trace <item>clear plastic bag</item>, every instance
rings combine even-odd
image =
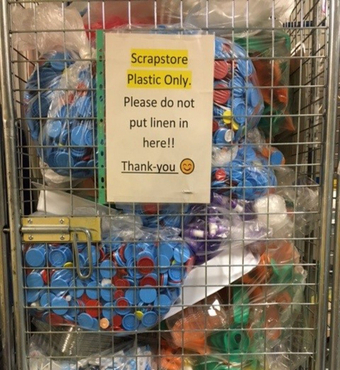
[[[289,1],[277,0],[273,1],[269,0],[264,1],[260,0],[248,2],[249,1],[240,1],[234,2],[231,0],[210,0],[208,3],[204,0],[189,0],[184,3],[183,12],[186,23],[194,25],[200,28],[208,27],[213,28],[220,29],[219,32],[233,28],[271,27],[273,23],[286,22],[294,6],[294,1],[290,0]],[[172,17],[180,16],[179,10],[181,9],[179,5],[179,0],[170,0],[164,2],[168,13],[172,10],[176,13]]]
[[[193,206],[187,216],[188,221],[185,225],[184,230],[184,239],[190,247],[195,255],[195,262],[197,265],[206,262],[227,248],[243,248],[254,243],[271,235],[271,229],[267,229],[265,225],[252,217],[247,220],[247,215],[244,209],[237,214],[236,208],[240,209],[241,205],[231,200],[229,209],[218,206],[211,205],[207,206],[201,205],[197,205]]]
[[[223,38],[215,37],[215,44],[214,94],[213,98],[214,102],[213,113],[214,117],[213,126],[213,142],[215,149],[229,147],[233,143],[238,142],[244,137],[246,129],[250,130],[256,126],[263,110],[263,102],[260,91],[256,87],[258,83],[255,69],[246,52],[242,47]]]
[[[279,30],[272,31],[266,30],[259,30],[244,34],[235,34],[235,42],[246,48],[256,71],[258,86],[264,101],[264,109],[263,114],[259,122],[258,127],[262,130],[266,137],[276,136],[284,131],[294,131],[295,129],[292,119],[289,114],[289,90],[290,62],[291,50],[290,37],[286,32]]]
[[[235,198],[243,200],[254,200],[266,194],[278,184],[274,173],[268,164],[268,160],[266,161],[263,157],[258,155],[251,144],[241,144],[238,148],[237,154],[234,160],[233,160],[222,167],[216,167],[212,169],[212,177],[211,188],[213,192],[226,195],[230,194]]]
[[[58,84],[58,90],[53,93],[46,123],[42,126],[41,139],[43,149],[40,153],[40,155],[50,168],[60,175],[76,178],[85,178],[93,176],[95,167],[93,148],[96,141],[96,125],[94,121],[96,116],[95,93],[95,80],[93,79],[89,64],[85,62],[76,62],[65,70]]]
[[[91,63],[82,60],[91,58],[92,51],[88,41],[81,16],[75,9],[63,8],[51,3],[37,5],[33,8],[25,9],[21,7],[15,7],[13,14],[13,27],[18,31],[22,30],[22,24],[31,21],[25,29],[27,33],[15,33],[14,43],[19,50],[30,50],[34,49],[38,52],[39,60],[35,64],[35,69],[27,81],[25,95],[25,102],[26,120],[32,140],[39,146],[38,154],[43,162],[42,171],[49,181],[60,183],[63,179],[48,172],[49,168],[65,178],[85,178],[93,176],[95,167],[93,149],[96,135],[94,122],[95,112],[95,81],[92,75]],[[39,32],[34,32],[37,28]]]
[[[54,326],[75,326],[85,330],[96,331],[100,330],[123,334],[130,332],[146,330],[155,326],[168,311],[179,296],[182,283],[193,266],[195,258],[187,244],[178,236],[179,231],[164,228],[160,234],[152,230],[144,230],[137,227],[131,228],[131,224],[125,223],[126,228],[112,230],[108,239],[99,248],[92,244],[90,254],[85,244],[77,243],[77,251],[72,251],[72,246],[68,244],[36,244],[24,249],[24,257],[27,274],[25,278],[25,299],[32,315]],[[78,274],[75,268],[78,263],[82,276]],[[90,264],[93,270],[92,274],[88,277]]]
[[[306,351],[310,343],[301,329],[306,323],[303,318],[302,307],[299,303],[304,301],[304,288],[307,274],[300,263],[300,256],[296,248],[288,241],[284,241],[262,242],[261,260],[258,266],[229,287],[174,316],[167,319],[166,323],[169,330],[168,341],[173,348],[190,353],[197,353],[206,356],[197,358],[193,368],[202,370],[207,366],[212,369],[225,369],[239,367],[259,370],[263,368],[263,355],[258,354],[265,352],[269,362],[283,365],[290,363],[289,369],[296,369],[302,362],[305,357],[292,355],[286,358],[274,355],[278,348],[292,348],[287,346],[293,338],[301,340],[298,345]]]

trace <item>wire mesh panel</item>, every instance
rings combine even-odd
[[[328,101],[335,57],[330,41],[334,36],[333,22],[337,9],[332,1],[89,1],[40,3],[30,1],[3,2],[2,42],[9,55],[3,55],[6,154],[14,280],[17,367],[21,369],[324,369],[328,285],[324,276],[328,263],[331,202],[326,193],[333,164],[326,162],[332,147],[327,140],[335,126]],[[113,144],[105,128],[116,118],[104,114],[110,103],[104,96],[115,92],[105,84],[111,68],[104,45],[108,33],[194,37],[214,35],[214,55],[210,55],[214,67],[211,85],[211,135],[205,139],[212,143],[210,192],[210,203],[107,203],[107,175],[112,167],[104,152]],[[180,46],[175,50],[165,43],[163,50],[138,49],[138,43],[133,52],[144,64],[152,63],[150,85],[157,74],[157,63],[179,57]],[[156,104],[167,89],[154,93],[155,104],[133,90],[126,102],[132,108]],[[127,172],[149,172],[149,182],[140,182],[141,191],[156,179],[147,164],[145,168],[129,162]],[[159,130],[171,128],[172,121],[161,121]],[[178,119],[181,106],[172,108],[171,114]],[[147,127],[142,118],[133,127]],[[171,159],[171,141],[164,143]],[[191,55],[175,59],[184,64]],[[123,50],[113,50],[118,57]]]

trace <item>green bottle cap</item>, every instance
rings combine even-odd
[[[275,260],[271,258],[271,261],[270,261],[273,273],[270,283],[287,283],[292,282],[293,278],[293,275],[294,265],[290,264],[277,264]]]

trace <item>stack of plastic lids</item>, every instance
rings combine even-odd
[[[39,137],[41,128],[45,123],[53,96],[53,91],[58,87],[61,76],[65,68],[67,68],[74,63],[72,55],[66,51],[65,54],[62,52],[54,52],[44,55],[40,60],[37,67],[27,81],[25,92],[26,116],[27,123],[30,130],[30,134],[33,140],[37,141]]]
[[[245,50],[240,46],[222,38],[215,38],[214,99],[213,113],[214,117],[213,124],[213,143],[217,146],[223,146],[238,142],[245,136],[246,130],[253,128],[257,125],[263,110],[263,100],[261,94],[257,88],[257,79],[255,69]]]
[[[74,63],[70,54],[54,53],[52,57],[48,56],[42,67],[36,69],[30,78],[26,88],[28,99],[32,94],[32,87],[37,86],[44,90],[40,95],[28,100],[27,118],[33,140],[37,141],[39,155],[46,164],[59,175],[77,178],[85,178],[93,176],[95,165],[93,150],[96,137],[96,127],[94,123],[95,111],[95,83],[93,79],[89,64]]]
[[[91,251],[92,259],[88,258],[87,248],[83,244],[78,245],[80,268],[85,276],[88,271],[89,260],[92,260],[93,272],[91,276],[84,280],[76,272],[71,246],[67,244],[53,245],[37,244],[32,246],[24,252],[27,271],[25,282],[26,303],[31,309],[31,313],[42,320],[55,325],[76,325],[83,329],[90,330],[105,330],[119,332],[143,330],[154,327],[158,322],[169,310],[181,292],[180,288],[194,262],[194,258],[189,247],[179,239],[173,241],[149,242],[140,241],[129,243],[116,238],[113,242],[109,241],[100,248],[92,246]]]
[[[215,192],[226,195],[231,193],[234,198],[249,200],[254,200],[267,194],[270,189],[277,186],[277,181],[273,171],[268,163],[268,159],[265,159],[257,154],[251,144],[241,144],[238,148],[236,158],[222,167],[216,167],[212,169],[212,191]]]

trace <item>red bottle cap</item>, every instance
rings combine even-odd
[[[119,328],[121,327],[122,321],[122,317],[119,315],[115,315],[115,317],[114,315],[112,319],[113,327],[114,329]]]
[[[125,296],[125,294],[123,290],[118,289],[118,291],[117,289],[114,293],[114,299],[117,300],[119,298],[121,298]]]
[[[146,285],[153,286],[157,286],[157,282],[155,278],[151,276],[146,276],[142,278],[139,283],[140,286],[144,286]]]
[[[215,179],[218,181],[222,181],[226,179],[226,173],[224,169],[220,168],[221,169],[216,170],[215,175]]]
[[[137,268],[140,273],[145,275],[151,273],[154,269],[154,261],[149,257],[141,257],[137,262]]]
[[[80,299],[80,301],[82,301],[86,306],[86,303],[91,299],[85,294],[84,293]]]
[[[219,125],[217,121],[215,120],[213,120],[213,132],[217,131],[219,127]]]
[[[130,285],[130,284],[127,280],[119,278],[118,277],[114,283],[115,286],[118,287],[122,288],[129,287]]]
[[[49,280],[49,275],[47,270],[43,270],[42,272],[41,270],[41,276],[45,284],[48,284]]]
[[[142,207],[145,214],[157,214],[158,212],[157,203],[146,203],[148,204],[143,204],[143,206]]]
[[[225,78],[229,71],[229,66],[227,62],[228,61],[222,60],[218,61],[215,61],[214,64],[214,78],[218,80]]]
[[[100,302],[97,300],[89,300],[86,304],[86,313],[90,315],[91,317],[95,318],[99,316],[99,311],[97,307],[101,306],[100,305]]]

